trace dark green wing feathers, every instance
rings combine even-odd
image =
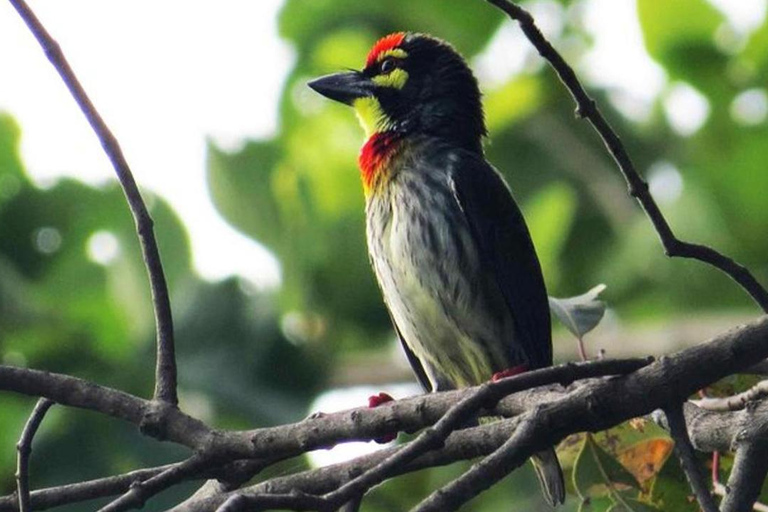
[[[465,215],[481,254],[485,266],[493,272],[515,323],[515,342],[520,343],[533,368],[548,366],[552,364],[551,329],[547,295],[539,262],[529,233],[521,212],[504,181],[495,169],[479,156],[465,151],[457,151],[451,172],[456,198]]]

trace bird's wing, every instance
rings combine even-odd
[[[529,233],[523,217],[506,184],[497,171],[480,156],[464,151],[454,153],[450,173],[455,196],[467,220],[476,243],[484,266],[492,272],[505,299],[515,325],[515,341],[521,344],[532,368],[552,365],[551,328],[547,294],[539,262]]]
[[[390,318],[399,340],[413,371],[416,375],[419,382],[422,387],[426,392],[430,392],[434,391],[434,387],[429,379],[422,363],[404,339],[392,315],[390,313]]]

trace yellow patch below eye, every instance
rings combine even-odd
[[[367,138],[375,133],[385,131],[391,123],[388,117],[384,112],[379,101],[375,97],[369,96],[354,100],[353,105],[361,125],[365,131]]]
[[[404,69],[398,68],[385,75],[377,75],[372,78],[373,82],[380,86],[389,87],[397,89],[402,89],[405,85],[408,79],[408,74]]]

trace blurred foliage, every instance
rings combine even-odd
[[[147,278],[132,219],[121,190],[115,183],[97,189],[67,178],[44,190],[31,184],[18,157],[19,129],[7,115],[0,114],[0,352],[4,364],[15,364],[74,375],[143,396],[151,396],[154,371],[154,323]],[[192,272],[187,236],[177,217],[162,200],[145,192],[153,219],[171,293],[176,325],[182,408],[221,427],[246,428],[284,423],[301,419],[324,379],[325,357],[320,350],[301,350],[283,335],[271,296],[259,294],[233,279],[213,284],[202,281]],[[181,459],[187,450],[142,437],[135,427],[95,414],[53,406],[35,441],[35,454],[44,454],[44,460],[33,458],[33,487],[40,487],[100,477]],[[0,395],[0,494],[14,490],[15,443],[35,400],[31,398]],[[152,503],[149,510],[162,510],[191,488],[185,486]],[[81,504],[68,510],[82,510]]]
[[[364,351],[392,338],[389,322],[370,270],[365,249],[363,201],[355,160],[363,135],[351,110],[313,94],[305,85],[307,79],[344,68],[359,68],[370,45],[380,36],[396,30],[425,31],[452,42],[468,59],[483,53],[504,19],[482,2],[427,0],[414,10],[405,2],[374,2],[287,0],[280,19],[281,34],[292,44],[297,59],[283,90],[279,131],[273,139],[250,142],[242,151],[231,154],[211,146],[209,154],[209,181],[216,204],[230,222],[273,250],[283,265],[280,307],[300,323],[321,323],[322,329],[303,329],[331,352]],[[552,296],[576,295],[601,282],[609,284],[604,296],[624,321],[670,321],[693,312],[752,308],[748,297],[725,277],[699,263],[667,260],[649,223],[627,195],[623,179],[591,128],[574,118],[572,100],[547,67],[534,64],[539,57],[529,50],[528,64],[502,82],[485,86],[485,103],[490,134],[487,156],[505,175],[528,219]],[[637,0],[637,13],[648,54],[666,71],[665,88],[643,116],[624,115],[612,90],[592,85],[592,93],[627,145],[637,167],[653,180],[664,169],[682,182],[682,193],[660,203],[678,236],[713,245],[750,267],[764,283],[768,280],[768,239],[755,235],[768,228],[768,210],[764,207],[768,181],[765,112],[757,122],[745,122],[734,110],[740,95],[753,90],[752,97],[765,97],[766,42],[767,25],[738,37],[724,15],[705,0]],[[580,436],[577,455],[571,465],[574,503],[583,510],[669,510],[670,495],[660,491],[680,474],[675,462],[664,464],[672,447],[663,432],[646,427],[647,435],[625,426],[614,432],[613,450],[604,437]],[[563,22],[562,30],[550,37],[578,69],[594,38],[582,20],[584,2],[528,2],[534,12],[543,5]],[[702,97],[709,112],[703,125],[684,134],[665,115],[674,90],[683,84]],[[370,510],[401,510],[408,506],[391,495]],[[420,476],[400,485],[401,497],[414,495],[401,489],[423,484]],[[472,506],[495,510],[494,499],[484,497]],[[418,496],[435,487],[431,480]],[[687,488],[679,483],[674,487],[682,494]]]
[[[482,55],[504,23],[503,16],[483,1],[443,0],[364,2],[357,0],[286,0],[280,19],[280,33],[294,49],[295,61],[280,98],[280,126],[274,138],[247,142],[239,152],[208,146],[208,182],[217,208],[232,225],[272,250],[281,262],[282,286],[272,293],[257,292],[235,279],[217,283],[202,282],[192,271],[185,229],[163,201],[147,193],[171,290],[177,334],[182,407],[222,427],[243,428],[298,420],[327,381],[339,355],[375,349],[392,340],[391,328],[366,256],[362,194],[355,161],[364,136],[350,110],[313,94],[305,85],[307,79],[347,67],[359,68],[372,42],[389,32],[403,30],[428,32],[449,41],[470,60]],[[573,101],[537,54],[527,46],[494,53],[501,60],[511,51],[527,53],[522,68],[500,82],[482,83],[490,136],[486,146],[487,157],[504,173],[530,224],[551,295],[567,297],[606,282],[604,298],[624,322],[666,322],[712,311],[755,310],[746,295],[721,274],[699,263],[666,259],[650,225],[627,194],[623,180],[591,127],[575,118]],[[638,169],[654,180],[672,176],[682,183],[682,192],[659,202],[679,237],[712,245],[748,266],[762,283],[768,281],[768,207],[766,88],[768,81],[768,22],[741,33],[707,0],[637,0],[637,14],[648,54],[665,71],[664,89],[642,115],[632,114],[612,88],[586,83],[598,104],[622,138]],[[19,129],[9,117],[0,115],[0,350],[3,362],[69,373],[145,396],[152,392],[153,322],[146,277],[128,209],[116,184],[95,188],[67,179],[43,189],[31,184],[18,157]],[[696,510],[665,432],[645,422],[633,422],[599,434],[570,436],[559,447],[570,490],[565,510],[603,511]],[[183,450],[141,438],[134,428],[91,414],[54,407],[36,440],[35,452],[46,454],[45,464],[34,463],[34,487],[97,477],[181,458]],[[595,36],[584,19],[586,0],[556,1],[526,1],[525,6],[558,18],[551,40],[581,72]],[[404,510],[467,467],[459,464],[398,478],[373,490],[364,510]],[[513,503],[521,510],[546,510],[529,465],[468,505],[465,510],[501,510]],[[0,493],[13,490],[14,444],[34,400],[0,395]],[[671,122],[667,110],[680,86],[699,95],[709,111],[702,125],[684,134]],[[180,495],[173,491],[147,504],[150,510],[161,509]],[[750,383],[730,380],[710,392],[720,393],[742,389]],[[726,479],[730,461],[723,459],[722,477]]]

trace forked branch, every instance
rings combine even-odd
[[[768,292],[757,280],[747,268],[708,246],[681,241],[675,235],[651,194],[647,183],[636,170],[619,137],[603,116],[593,99],[589,96],[570,66],[542,34],[531,15],[524,9],[509,0],[485,0],[518,22],[525,35],[543,58],[550,64],[577,104],[576,112],[579,116],[588,120],[598,134],[621,171],[627,183],[630,195],[637,199],[654,227],[668,256],[689,258],[708,263],[728,275],[746,291],[764,312],[768,313]]]

